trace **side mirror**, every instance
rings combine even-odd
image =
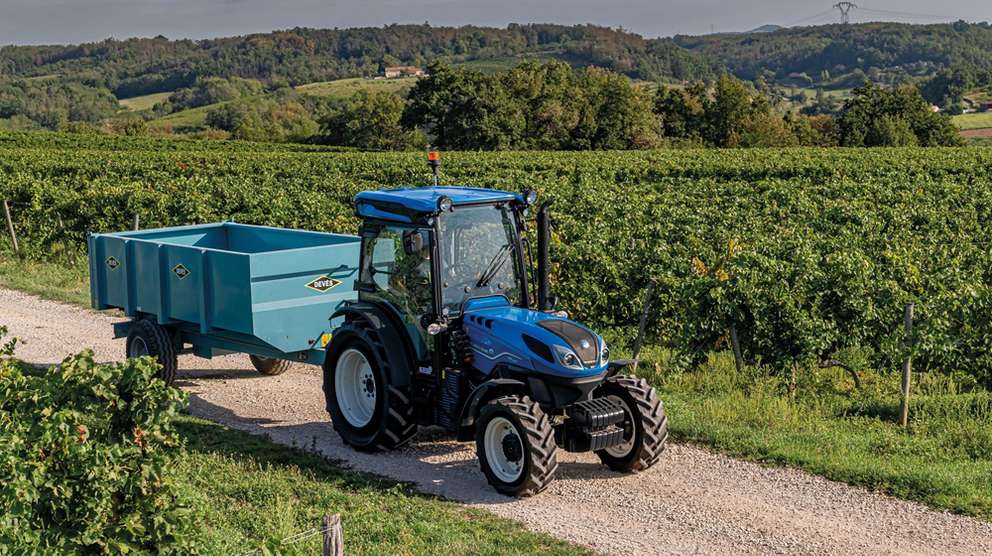
[[[407,231],[403,233],[403,246],[405,254],[410,255],[418,253],[424,249],[425,245],[423,234],[419,231]]]

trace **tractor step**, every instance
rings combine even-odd
[[[565,411],[567,419],[556,428],[556,441],[559,446],[570,452],[585,452],[602,450],[622,443],[624,439],[624,428],[622,427],[625,415],[623,406],[609,398],[597,398],[575,403],[567,407]]]

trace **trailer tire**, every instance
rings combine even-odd
[[[392,384],[389,361],[384,345],[377,332],[369,328],[347,324],[337,330],[329,347],[324,367],[324,379],[323,386],[327,408],[334,428],[346,444],[360,451],[385,451],[400,448],[411,440],[417,431],[413,405],[410,400],[409,389]],[[349,385],[338,380],[338,373],[347,371],[341,366],[349,364],[341,361],[347,357],[368,365],[368,373],[373,389],[374,405],[369,415],[342,406],[342,399],[346,404],[349,400],[346,389]],[[369,419],[363,424],[364,417]]]
[[[264,375],[273,376],[282,374],[288,370],[293,366],[293,362],[287,360],[264,357],[253,355],[249,355],[249,359],[256,370]]]
[[[657,463],[663,453],[668,438],[667,419],[662,402],[658,399],[656,390],[643,379],[622,375],[618,375],[607,380],[596,390],[595,397],[613,397],[622,403],[632,426],[633,435],[621,446],[596,451],[602,462],[612,470],[625,473],[643,471]]]
[[[171,386],[175,380],[178,369],[178,360],[176,348],[173,336],[168,329],[152,321],[145,319],[134,321],[126,338],[126,358],[134,358],[144,356],[149,356],[155,358],[160,366],[159,376],[166,384]]]
[[[538,494],[550,484],[558,467],[556,443],[551,418],[543,412],[538,404],[526,396],[508,396],[495,399],[484,405],[477,420],[476,437],[477,453],[482,470],[490,484],[499,492],[509,496],[526,497]]]

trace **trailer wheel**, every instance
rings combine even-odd
[[[477,453],[482,470],[490,484],[500,493],[511,496],[524,497],[535,495],[545,489],[551,481],[558,466],[557,451],[551,419],[541,410],[538,404],[525,396],[509,396],[493,400],[483,407],[477,422],[476,435]]]
[[[126,357],[133,358],[148,356],[155,358],[161,367],[159,377],[168,385],[172,385],[176,377],[178,366],[177,354],[171,333],[167,329],[156,323],[149,320],[142,319],[134,322],[126,338]]]
[[[376,331],[352,325],[346,325],[336,331],[329,349],[324,369],[324,393],[333,426],[346,444],[363,451],[380,451],[396,449],[408,443],[417,431],[413,405],[410,401],[408,390],[392,384],[390,380],[391,374],[383,345]]]
[[[625,410],[625,438],[622,444],[601,450],[596,452],[603,463],[613,470],[621,472],[633,472],[646,470],[655,464],[660,458],[668,438],[667,421],[662,402],[658,398],[655,390],[643,379],[620,375],[609,379],[597,389],[596,397],[610,397],[621,403]]]
[[[287,360],[249,355],[249,359],[256,370],[261,373],[266,375],[273,376],[282,374],[292,367],[293,363]]]

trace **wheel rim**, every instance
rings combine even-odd
[[[484,439],[485,455],[490,468],[495,476],[501,481],[507,483],[512,483],[519,479],[522,473],[524,460],[524,447],[523,442],[517,430],[509,420],[503,417],[494,417],[487,425]]]
[[[606,453],[616,458],[625,458],[631,453],[634,448],[636,433],[636,424],[634,421],[637,417],[625,400],[617,396],[610,396],[611,399],[617,402],[623,407],[624,411],[630,420],[632,427],[629,438],[625,436],[624,442],[605,449]]]
[[[369,424],[375,411],[378,387],[371,366],[363,353],[353,348],[344,351],[337,361],[335,372],[335,390],[337,402],[343,416],[352,426],[360,428]]]
[[[134,336],[130,343],[130,357],[135,358],[149,355],[150,351],[146,342],[141,336]]]

